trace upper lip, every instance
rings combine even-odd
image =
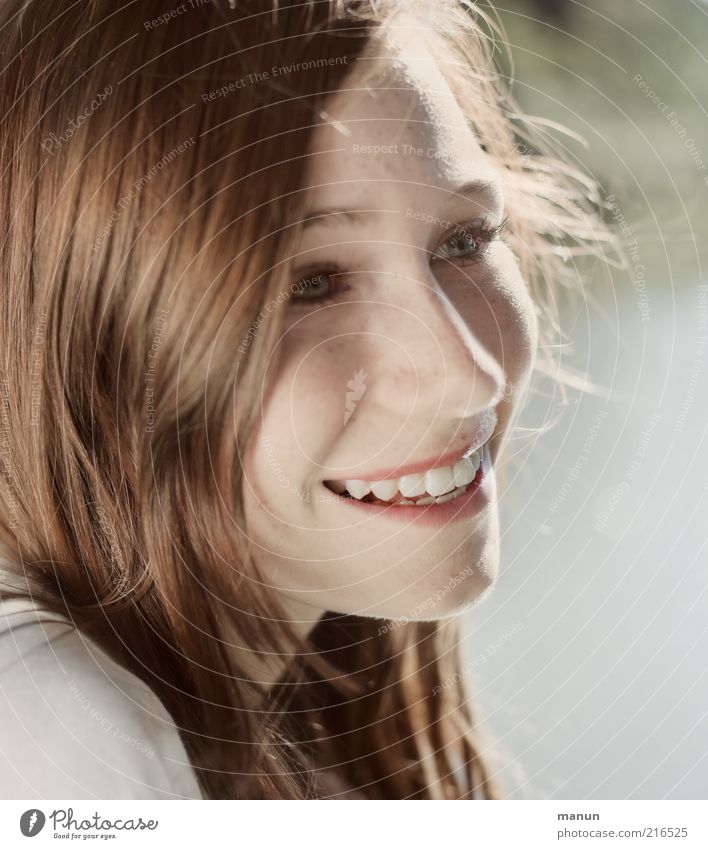
[[[425,472],[430,469],[454,465],[458,460],[480,448],[489,441],[494,434],[497,422],[497,415],[492,409],[483,417],[482,422],[474,431],[474,439],[466,441],[462,446],[426,459],[383,469],[368,471],[364,473],[354,472],[328,478],[328,480],[355,480],[371,481],[388,480],[401,477],[405,475]]]

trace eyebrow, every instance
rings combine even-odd
[[[327,226],[343,221],[360,225],[369,221],[372,215],[395,214],[400,210],[369,209],[336,207],[326,207],[306,214],[303,218],[303,227],[307,228],[318,225]],[[496,197],[498,184],[492,180],[478,179],[465,182],[449,190],[450,195],[478,201],[485,197],[491,201]]]

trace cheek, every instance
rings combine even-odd
[[[500,246],[488,270],[471,285],[464,309],[464,315],[473,333],[502,367],[507,383],[520,385],[526,381],[533,365],[538,341],[538,329],[535,306],[527,286],[512,255],[504,246]]]
[[[320,465],[326,458],[331,444],[341,430],[344,416],[347,375],[346,354],[331,338],[317,338],[315,334],[306,331],[314,329],[314,324],[304,321],[301,331],[285,333],[276,359],[278,369],[266,374],[265,382],[268,387],[261,408],[260,441],[280,463],[295,475],[304,475]]]
[[[495,321],[493,330],[490,334],[490,344],[502,367],[509,383],[519,384],[525,381],[533,365],[538,339],[537,323],[534,306],[525,286],[519,288],[501,285],[496,288],[490,299],[490,305]]]

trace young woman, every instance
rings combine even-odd
[[[493,67],[490,29],[471,3],[318,0],[141,2],[6,0],[0,5],[3,222],[0,309],[2,417],[1,507],[4,584],[0,646],[1,790],[5,797],[408,798],[493,798],[499,795],[478,739],[459,664],[456,617],[493,587],[499,564],[496,478],[507,438],[534,367],[539,340],[550,339],[560,260],[599,235],[584,198],[589,187],[546,154],[543,138],[514,111]]]

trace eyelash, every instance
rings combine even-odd
[[[445,261],[464,267],[478,262],[483,255],[486,247],[492,242],[499,238],[507,220],[506,218],[499,225],[490,225],[485,217],[480,221],[458,225],[441,241],[440,246],[431,253],[431,262]],[[308,283],[321,277],[346,277],[346,272],[336,265],[326,265],[307,272],[291,285],[291,303],[302,305],[311,302],[321,306],[334,302],[338,294],[347,288],[341,281],[333,284],[334,289],[332,293],[318,297],[295,297],[295,292],[304,283]],[[446,243],[453,239],[468,234],[474,240],[477,248],[472,256],[466,256],[447,258],[438,253]]]
[[[462,261],[462,266],[472,264],[478,261],[483,254],[484,250],[490,243],[499,238],[507,220],[503,219],[498,225],[490,225],[487,218],[480,221],[456,226],[453,231],[446,236],[441,243],[441,247],[457,236],[469,234],[479,245],[478,249],[472,257],[459,257],[458,259],[468,259],[467,263]],[[445,258],[438,255],[439,247],[432,253],[431,260],[440,260]]]

